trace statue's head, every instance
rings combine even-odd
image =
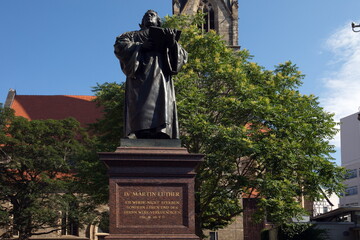
[[[156,26],[161,27],[162,21],[161,23],[161,19],[156,11],[152,10],[148,10],[144,15],[142,19],[142,23],[139,25],[141,29],[146,29],[150,27],[151,26]]]

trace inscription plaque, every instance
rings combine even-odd
[[[179,225],[188,225],[184,221],[186,212],[184,210],[184,203],[184,197],[186,193],[184,186],[144,185],[130,186],[118,184],[118,189],[117,193],[118,199],[117,207],[118,209],[118,223],[123,226],[129,226],[140,225],[147,226],[172,225],[170,226]]]

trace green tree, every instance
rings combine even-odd
[[[325,240],[329,239],[329,237],[326,229],[322,229],[317,227],[316,225],[303,223],[288,223],[290,224],[285,224],[281,225],[278,229],[278,236],[279,240]]]
[[[77,121],[71,118],[62,120],[36,120],[30,121],[21,117],[16,117],[11,109],[5,108],[0,108],[0,148],[1,152],[0,167],[0,227],[7,230],[3,237],[9,236],[14,232],[19,232],[19,240],[24,240],[34,235],[39,235],[67,228],[71,225],[81,226],[82,223],[90,221],[90,213],[94,207],[90,198],[84,194],[73,171],[76,167],[78,158],[85,155],[89,148],[87,136]],[[67,221],[58,222],[62,218]]]
[[[120,138],[123,134],[123,129],[124,113],[123,115],[124,108],[125,90],[124,83],[120,84],[114,83],[109,83],[105,83],[100,85],[100,84],[93,88],[93,91],[97,97],[95,101],[99,107],[103,108],[103,118],[99,119],[97,122],[90,125],[90,129],[95,132],[98,137],[99,141],[99,149],[102,151],[115,151],[116,147],[118,147],[120,143]]]
[[[316,200],[323,197],[321,189],[327,194],[338,193],[342,190],[343,169],[332,162],[331,154],[335,149],[329,142],[337,132],[333,114],[328,113],[319,105],[318,98],[312,95],[304,95],[299,92],[303,77],[296,66],[290,62],[281,63],[272,70],[267,70],[252,61],[248,50],[234,51],[227,46],[215,32],[203,33],[198,27],[203,17],[199,15],[194,17],[186,16],[167,17],[165,26],[182,29],[181,44],[189,52],[189,62],[174,79],[177,96],[178,111],[182,143],[190,152],[206,154],[206,160],[201,166],[196,179],[197,193],[197,216],[202,228],[214,230],[228,225],[236,215],[242,214],[241,198],[249,195],[259,199],[258,214],[259,219],[266,217],[275,223],[283,223],[294,217],[300,218],[305,212],[297,200],[303,196],[311,200]],[[120,129],[122,125],[121,113],[123,102],[114,103],[115,99],[123,101],[124,86],[113,83],[105,83],[95,88],[98,103],[105,107],[109,114],[105,118],[107,133],[112,135],[111,128],[114,120],[118,121],[115,128]]]

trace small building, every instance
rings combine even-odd
[[[323,199],[318,201],[314,201],[313,204],[312,212],[312,216],[317,216],[328,212],[337,209],[339,206],[339,198],[336,194],[332,194],[332,195]]]
[[[94,123],[103,115],[101,108],[97,107],[96,103],[94,102],[95,96],[73,95],[18,95],[15,90],[10,89],[5,102],[4,107],[10,108],[15,111],[15,116],[20,116],[30,120],[35,120],[50,119],[59,120],[72,117],[79,121],[82,127],[87,127],[89,124]],[[83,229],[79,228],[78,224],[74,223],[75,224],[66,224],[66,227],[45,235],[35,235],[30,239],[43,239],[41,240],[50,239],[85,240],[99,240],[105,238],[103,237],[109,234],[103,232],[97,225],[93,225],[85,226]],[[106,212],[108,208],[107,206],[102,206],[98,208],[100,212]],[[69,221],[66,217],[58,220],[64,222]],[[13,237],[17,238],[17,233],[13,233]],[[0,230],[0,236],[2,233],[1,228]]]
[[[102,112],[100,107],[99,109],[94,101],[95,96],[74,95],[17,95],[15,90],[10,89],[7,98],[5,102],[4,107],[12,108],[15,112],[15,115],[24,117],[30,120],[53,119],[58,120],[72,117],[79,121],[82,127],[86,127],[88,124],[95,123],[98,119],[102,117]]]
[[[360,207],[341,207],[334,210],[311,218],[312,223],[316,224],[317,228],[323,229],[327,230],[327,233],[329,237],[329,240],[360,240]]]
[[[346,186],[345,192],[340,199],[340,206],[343,207],[356,206],[360,206],[360,195],[359,193],[360,181],[360,122],[359,113],[355,113],[341,119],[341,129],[340,133],[341,139],[341,165],[347,169],[347,178],[344,183]]]

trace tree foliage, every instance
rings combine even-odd
[[[326,229],[317,228],[316,225],[303,223],[290,223],[288,224],[284,224],[279,227],[279,228],[278,236],[279,240],[323,240],[329,239],[329,237]]]
[[[343,170],[332,162],[331,154],[335,150],[329,142],[337,132],[332,114],[328,113],[319,105],[318,98],[312,95],[304,95],[299,92],[303,76],[296,66],[290,62],[281,63],[272,70],[267,70],[252,61],[248,50],[235,51],[227,46],[215,32],[203,33],[198,27],[203,16],[199,15],[194,17],[184,16],[167,17],[165,26],[182,29],[181,44],[189,52],[189,61],[175,78],[175,84],[182,144],[191,152],[206,154],[206,160],[199,170],[196,181],[197,191],[197,215],[203,229],[219,229],[230,223],[234,216],[242,213],[241,198],[250,196],[259,199],[258,215],[261,219],[266,216],[275,223],[287,222],[291,217],[299,217],[305,212],[299,203],[299,198],[303,196],[311,200],[323,198],[321,188],[328,194],[341,192],[342,186]],[[105,115],[108,137],[112,134],[111,128],[114,120],[118,121],[115,129],[120,129],[122,122],[120,118],[123,102],[114,102],[123,99],[124,86],[113,83],[105,83],[94,88],[99,101],[109,114]]]
[[[79,158],[89,154],[88,150],[91,144],[84,131],[76,120],[71,118],[62,120],[36,120],[30,121],[22,117],[16,117],[11,109],[0,108],[0,148],[1,152],[0,165],[0,227],[7,230],[3,237],[14,232],[19,232],[19,239],[27,239],[31,236],[55,231],[68,227],[59,221],[63,214],[80,226],[83,222],[88,221],[89,213],[94,209],[93,201],[83,192],[77,176],[72,171],[77,168]]]
[[[100,84],[93,88],[93,91],[97,97],[95,100],[98,106],[103,108],[103,118],[99,119],[97,122],[90,125],[90,129],[94,131],[98,137],[101,151],[115,151],[116,147],[118,147],[120,142],[120,138],[123,134],[124,128],[123,129],[124,116],[123,112],[124,106],[125,91],[124,84],[109,83],[105,83],[100,85]]]

